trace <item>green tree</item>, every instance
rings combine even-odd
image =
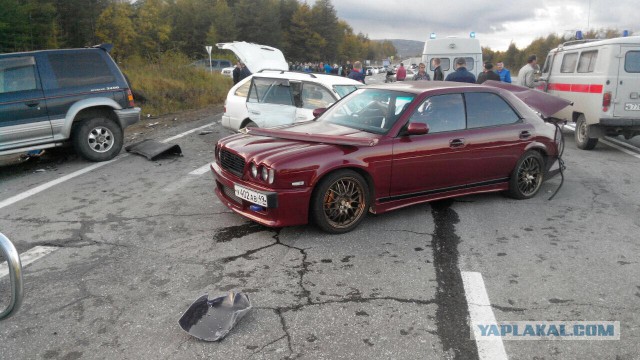
[[[171,26],[166,16],[168,6],[164,0],[144,0],[137,12],[134,22],[134,26],[138,37],[136,41],[141,53],[146,56],[151,57],[156,57],[167,49],[168,42],[170,38]]]
[[[113,3],[102,12],[97,21],[96,30],[96,36],[102,42],[112,43],[114,47],[111,54],[116,61],[120,61],[126,57],[137,53],[134,43],[136,35],[131,18],[133,17],[133,7],[127,3]]]
[[[279,8],[277,0],[238,0],[234,7],[235,20],[238,33],[240,40],[281,48],[283,35],[279,21],[280,19]]]
[[[95,35],[97,20],[101,13],[114,0],[52,0],[57,11],[58,23],[60,30],[60,39],[61,45],[68,47],[81,47],[95,45],[98,41]]]
[[[319,35],[324,39],[323,46],[319,49],[321,58],[330,61],[335,61],[337,58],[339,45],[342,39],[340,36],[340,30],[338,26],[338,19],[335,8],[333,6],[330,0],[317,0],[310,11],[312,15],[310,20],[311,30]]]
[[[312,15],[310,7],[306,4],[302,4],[293,15],[291,21],[290,30],[286,33],[285,52],[285,57],[289,60],[299,62],[313,60],[318,60],[320,56],[320,46],[324,45],[322,37],[318,34],[313,32],[310,26],[310,22]]]

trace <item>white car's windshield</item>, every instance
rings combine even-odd
[[[342,98],[349,94],[357,89],[358,89],[358,85],[334,85],[333,87],[334,89],[338,94],[340,98]]]
[[[369,132],[381,134],[387,133],[413,100],[416,94],[395,91],[376,89],[359,89],[327,110],[318,120],[337,124]]]

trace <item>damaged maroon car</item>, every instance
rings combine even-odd
[[[343,233],[354,229],[369,212],[377,214],[428,201],[479,193],[503,191],[518,199],[529,199],[537,194],[543,181],[550,177],[550,169],[558,161],[561,135],[557,127],[542,120],[570,103],[548,95],[511,85],[489,82],[492,86],[481,86],[449,82],[406,82],[361,88],[327,109],[316,109],[316,120],[273,129],[250,128],[243,133],[221,139],[215,147],[215,160],[211,166],[215,178],[217,195],[225,205],[238,214],[269,227],[279,227],[305,224],[311,221],[329,233]],[[274,89],[251,89],[251,91],[269,91]]]

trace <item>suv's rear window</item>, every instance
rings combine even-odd
[[[640,51],[630,51],[626,53],[625,58],[625,65],[624,67],[626,72],[631,73],[639,73],[640,71]]]
[[[48,57],[57,81],[58,88],[84,86],[98,84],[113,83],[115,79],[108,66],[98,52],[87,52],[83,53],[73,52],[67,53],[49,54]]]

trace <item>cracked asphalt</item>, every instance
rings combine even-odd
[[[552,201],[547,200],[559,184],[559,178],[545,183],[538,197],[520,202],[497,194],[476,195],[421,205],[381,215],[369,215],[355,232],[330,236],[311,226],[271,229],[252,223],[230,212],[215,198],[211,173],[189,175],[212,160],[215,141],[230,133],[220,127],[218,108],[192,116],[184,114],[149,121],[160,124],[148,129],[145,122],[126,133],[128,142],[149,138],[161,140],[208,123],[215,123],[206,134],[197,132],[171,142],[181,145],[183,157],[168,156],[152,162],[134,154],[0,209],[0,231],[9,237],[21,253],[41,244],[59,248],[24,268],[26,299],[18,314],[0,324],[0,359],[221,359],[480,359],[469,333],[469,311],[461,276],[462,271],[481,272],[497,321],[620,321],[621,339],[617,341],[504,341],[506,352],[510,359],[639,359],[640,350],[640,241],[639,160],[600,143],[593,152],[579,151],[568,133],[565,157],[567,168],[564,186]],[[230,290],[245,291],[255,307],[221,342],[209,343],[190,337],[176,322],[192,302],[202,295],[221,296]],[[61,151],[37,161],[0,166],[0,201],[90,165],[70,152]],[[0,300],[7,301],[8,280],[0,278]]]

